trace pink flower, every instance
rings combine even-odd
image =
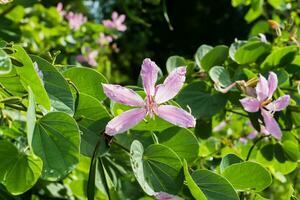
[[[97,60],[96,62],[96,57],[97,57],[99,52],[96,50],[90,51],[92,50],[87,50],[87,55],[86,57],[82,55],[80,55],[76,56],[76,60],[79,62],[86,62],[90,65],[94,67],[98,65]]]
[[[112,42],[113,41],[113,37],[108,35],[103,34],[105,33],[100,33],[98,43],[102,46],[103,46]]]
[[[281,111],[289,105],[290,101],[290,96],[288,95],[281,96],[280,98],[272,102],[272,98],[273,94],[277,87],[278,82],[276,73],[270,72],[269,75],[268,80],[260,74],[259,81],[255,89],[256,94],[252,96],[249,96],[240,100],[242,105],[247,112],[258,112],[260,109],[262,115],[265,127],[266,132],[273,135],[276,139],[281,139],[282,135],[281,129],[276,121],[273,117],[273,114],[277,111]]]
[[[33,64],[35,70],[42,81],[43,85],[44,83],[43,81],[44,77],[43,72],[40,70],[38,65],[35,61]]]
[[[60,1],[57,5],[56,9],[58,13],[59,13],[61,17],[64,17],[66,13],[63,8],[63,5]]]
[[[155,86],[157,80],[158,68],[156,64],[147,57],[143,62],[141,72],[141,76],[145,93],[146,93],[146,98],[144,99],[131,89],[128,89],[119,85],[103,84],[104,93],[113,101],[123,104],[138,107],[124,112],[110,121],[106,127],[105,134],[112,135],[122,133],[138,124],[141,121],[148,115],[152,118],[156,115],[165,120],[171,123],[184,128],[195,127],[196,121],[192,115],[184,110],[175,106],[169,105],[160,105],[175,97],[184,84],[186,71],[186,67],[179,67],[172,71],[162,84]]]
[[[82,24],[86,22],[87,20],[87,18],[83,15],[81,13],[77,13],[69,12],[68,14],[67,12],[66,18],[69,22],[69,24],[70,28],[74,30],[78,30]]]
[[[172,195],[165,192],[159,192],[155,194],[155,196],[156,200],[183,200],[182,198],[175,195]]]
[[[103,25],[109,28],[114,28],[118,30],[119,31],[124,32],[127,28],[125,24],[124,23],[126,16],[124,14],[120,15],[115,11],[112,14],[112,20],[103,20]]]

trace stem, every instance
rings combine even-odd
[[[238,112],[233,110],[225,109],[225,111],[229,112],[240,115],[246,117],[247,117],[249,116],[243,113]]]
[[[113,144],[114,144],[119,147],[123,150],[129,154],[130,154],[130,150],[129,150],[115,141],[116,140],[113,140]]]
[[[5,106],[11,108],[22,111],[27,111],[27,109],[22,103],[22,105],[8,104],[4,104]],[[38,111],[36,111],[36,114],[41,115],[43,115],[43,113]]]
[[[151,130],[151,135],[153,140],[155,144],[159,144],[158,139],[154,132],[152,131]]]
[[[260,141],[264,138],[268,136],[262,135],[264,136],[262,136],[256,140],[255,140],[253,144],[249,150],[249,151],[245,160],[248,161],[254,148],[258,143]]]
[[[79,103],[79,95],[80,93],[76,85],[69,79],[67,79],[67,82],[73,87],[76,92],[75,105],[75,109],[76,111]]]
[[[0,18],[1,17],[5,15],[15,8],[17,5],[18,4],[14,4],[12,5],[5,10],[0,14]]]
[[[14,96],[11,92],[6,89],[2,84],[0,84],[0,88],[4,90],[8,95],[13,96]]]

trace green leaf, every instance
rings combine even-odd
[[[190,130],[177,127],[172,127],[156,134],[157,137],[160,144],[162,144],[172,149],[181,159],[185,159],[187,162],[191,162],[195,160],[198,156],[199,150],[199,144],[196,138]]]
[[[287,141],[283,141],[282,146],[285,153],[288,158],[292,161],[297,162],[297,160],[298,160],[300,156],[299,147],[298,143],[290,140],[285,140]]]
[[[235,57],[236,50],[242,46],[242,45],[246,44],[246,41],[236,40],[238,41],[236,41],[230,45],[229,50],[229,57],[234,61],[236,61],[234,55]]]
[[[263,12],[263,6],[264,0],[252,0],[251,2],[251,6],[249,10],[248,11],[245,16],[245,20],[249,23],[253,21],[259,17]]]
[[[17,73],[16,72],[16,71],[13,67],[11,71],[9,74],[4,75],[0,75],[0,84],[1,84],[11,93],[16,96],[22,96],[27,93],[27,92],[23,86]]]
[[[280,144],[268,144],[263,146],[257,154],[256,157],[257,162],[258,162],[271,169],[271,171],[279,172],[283,174],[283,175],[288,174],[294,170],[297,166],[297,162],[294,162],[287,159],[283,148]]]
[[[166,67],[168,72],[169,73],[175,69],[175,68],[183,66],[186,66],[186,61],[183,57],[179,56],[172,56],[168,58],[166,63]]]
[[[0,50],[0,75],[11,73],[10,72],[12,68],[12,65],[11,60],[7,54],[6,53],[6,52],[1,49]]]
[[[261,66],[262,69],[265,70],[269,70],[273,68],[279,67],[283,67],[287,65],[292,63],[298,50],[299,49],[295,46],[287,46],[289,47],[285,47],[274,50],[264,61]]]
[[[241,158],[234,154],[227,154],[227,155],[223,157],[221,162],[220,165],[220,170],[222,174],[225,169],[233,164],[243,162],[243,160]]]
[[[279,10],[282,9],[282,10],[286,9],[286,4],[285,0],[268,0],[268,3],[274,8]]]
[[[251,41],[246,44],[237,49],[237,50],[234,57],[238,64],[247,64],[255,62],[260,58],[264,56],[270,52],[271,51],[271,47],[270,44],[258,41]]]
[[[8,191],[14,195],[18,195],[23,193],[30,189],[37,181],[41,174],[42,167],[43,163],[39,158],[31,154],[27,155],[23,152],[19,152],[17,148],[12,144],[6,141],[1,140],[0,143],[0,179],[1,183],[5,186]]]
[[[44,107],[49,110],[51,106],[50,101],[50,100],[44,87],[42,81],[39,77],[36,71],[30,58],[22,47],[18,45],[13,45],[14,52],[12,55],[13,57],[22,62],[22,66],[15,66],[16,71],[17,73],[20,77],[21,82],[25,88],[28,88],[28,86],[31,88],[35,96],[36,102]]]
[[[190,191],[193,196],[196,200],[207,200],[206,196],[204,194],[195,182],[190,174],[188,170],[188,166],[186,161],[184,159],[184,170],[185,180]]]
[[[32,55],[30,56],[32,60],[32,61],[37,63],[38,64],[38,68],[42,71],[43,77],[44,86],[50,98],[51,103],[52,107],[54,107],[55,110],[65,112],[71,115],[75,114],[74,113],[74,102],[72,94],[69,86],[67,82],[62,75],[52,64],[45,60],[37,56]]]
[[[221,66],[214,66],[214,67],[210,69],[209,74],[210,78],[216,83],[223,87],[227,87],[228,86],[232,83],[230,77],[228,70]]]
[[[222,65],[226,59],[227,59],[229,50],[227,46],[221,45],[215,47],[207,53],[205,54],[201,60],[201,66],[205,71],[209,71],[211,67],[218,65]]]
[[[201,60],[209,51],[213,49],[213,47],[208,45],[204,45],[206,44],[202,45],[197,49],[195,56],[195,60],[198,66],[201,67]]]
[[[223,110],[225,107],[227,101],[224,95],[219,93],[215,94],[211,94],[209,90],[208,92],[208,87],[205,82],[201,81],[199,82],[195,82],[190,84],[183,88],[177,98],[177,101],[180,105],[183,108],[188,106],[191,108],[193,116],[194,116],[198,119],[199,118],[209,118],[215,114]]]
[[[91,96],[99,100],[100,101],[105,100],[106,96],[103,91],[102,85],[100,84],[104,83],[108,83],[105,77],[101,74],[95,70],[85,67],[74,67],[67,70],[63,73],[65,77],[71,80],[76,86],[80,93],[83,93]]]
[[[191,175],[194,181],[202,191],[205,195],[208,200],[239,200],[239,198],[236,192],[233,187],[226,179],[219,175],[208,170],[197,170]]]
[[[272,182],[272,178],[270,174],[264,167],[257,163],[256,163],[248,161],[245,162],[232,164],[225,169],[222,174],[235,188],[235,189],[242,190],[253,190],[258,192],[262,191],[268,187]]]
[[[80,135],[78,127],[74,119],[67,114],[62,112],[50,112],[36,122],[32,143],[33,151],[37,155],[42,159],[44,164],[42,174],[42,178],[44,179],[53,181],[58,180],[64,177],[73,170],[79,161],[79,155]]]
[[[145,168],[143,163],[144,163],[143,159],[144,149],[142,144],[137,140],[136,140],[132,142],[130,150],[130,155],[131,155],[130,159],[132,168],[135,176],[138,182],[144,191],[144,192],[150,196],[156,195],[155,194],[155,192],[152,187],[148,182],[149,181],[146,176],[145,172],[146,168]]]
[[[154,192],[158,192],[163,191],[168,193],[175,194],[179,191],[182,185],[183,181],[182,164],[179,158],[174,151],[164,145],[156,144],[150,145],[144,152],[142,144],[136,140],[132,143],[130,152],[131,158],[131,164],[134,174],[138,181],[141,186],[146,193],[151,196],[155,194]]]
[[[28,143],[30,147],[31,149],[32,147],[32,142],[34,131],[36,120],[35,102],[35,98],[33,93],[31,89],[29,87],[28,91],[29,95],[28,98],[29,103],[27,111],[27,137]]]
[[[92,156],[93,152],[98,140],[101,140],[100,150],[98,151],[100,155],[104,153],[108,150],[103,137],[100,133],[104,131],[106,125],[110,119],[109,113],[103,105],[95,98],[91,96],[87,95],[83,93],[79,93],[79,100],[75,115],[74,116],[82,133],[81,138],[81,143],[80,147],[81,153],[88,156]]]

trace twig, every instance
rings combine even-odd
[[[256,140],[255,140],[253,144],[249,150],[249,151],[245,160],[248,161],[254,148],[258,143],[258,142],[262,140],[264,138],[269,136],[263,135],[261,137]]]

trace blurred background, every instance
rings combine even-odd
[[[154,0],[97,0],[73,1],[61,1],[65,10],[84,14],[90,22],[101,24],[103,20],[111,18],[112,11],[115,11],[126,16],[125,23],[127,30],[119,34],[114,44],[118,47],[117,51],[106,53],[99,53],[98,57],[104,57],[98,61],[99,65],[98,68],[107,68],[107,61],[110,68],[118,68],[118,72],[123,75],[113,81],[125,84],[132,84],[136,82],[142,61],[145,57],[149,57],[155,61],[164,71],[167,58],[172,55],[179,55],[188,58],[192,58],[198,47],[202,44],[216,45],[217,44],[229,44],[233,42],[235,38],[243,39],[247,38],[250,26],[244,19],[244,15],[247,10],[242,7],[237,9],[232,6],[229,0],[209,1],[211,0],[191,1],[184,3],[179,0],[168,1]],[[51,7],[55,8],[60,1],[37,1],[29,0],[27,1],[16,1],[6,6],[1,7],[1,18],[0,37],[6,41],[23,42],[30,43],[24,47],[33,53],[45,54],[41,56],[47,56],[47,52],[54,52],[60,50],[61,52],[58,56],[58,62],[66,64],[75,64],[74,60],[63,61],[66,52],[71,55],[84,50],[79,48],[87,42],[77,35],[81,33],[65,33],[73,31],[60,27],[62,22],[58,19],[55,20],[60,23],[55,23],[49,19],[54,18],[53,13],[47,12]],[[95,30],[91,31],[86,31],[92,38]],[[3,17],[7,13],[12,13],[5,17],[5,24]],[[67,37],[63,43],[61,37]],[[42,45],[41,40],[47,43]],[[75,34],[72,39],[70,34]],[[45,33],[41,37],[41,31]],[[104,59],[107,55],[110,59]],[[7,25],[10,24],[9,31]]]
[[[244,40],[251,36],[256,36],[260,33],[268,34],[271,30],[266,20],[273,19],[277,21],[291,19],[295,25],[299,24],[298,14],[299,2],[294,0],[218,0],[214,1],[208,0],[192,0],[185,2],[178,0],[75,0],[58,1],[16,0],[0,7],[0,38],[22,44],[29,52],[36,54],[62,65],[81,65],[95,68],[102,73],[112,82],[123,84],[133,84],[137,81],[142,61],[146,56],[152,58],[164,72],[167,58],[172,55],[178,55],[192,60],[199,46],[203,44],[214,45],[221,44],[230,45],[235,39]],[[115,11],[115,22],[125,27],[119,29],[112,24],[104,24],[104,20],[113,22],[112,15]]]

